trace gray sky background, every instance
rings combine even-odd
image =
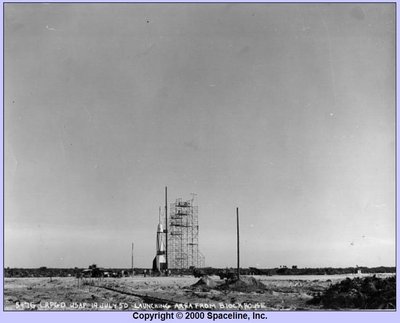
[[[242,266],[274,267],[281,265],[316,266],[395,265],[394,154],[395,105],[394,4],[298,5],[247,4],[243,5],[220,4],[30,5],[5,4],[5,265],[12,267],[86,267],[92,263],[107,267],[130,267],[131,242],[135,242],[135,266],[150,266],[155,253],[155,238],[159,206],[164,204],[164,186],[168,185],[170,199],[180,197],[189,199],[191,191],[198,194],[201,251],[206,256],[206,265],[218,267],[235,266],[235,207],[240,206]]]

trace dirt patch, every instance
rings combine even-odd
[[[296,276],[292,277],[250,276],[241,275],[241,282],[221,280],[218,276],[213,276],[200,280],[192,276],[147,277],[139,276],[124,278],[111,278],[97,279],[78,283],[77,278],[53,278],[51,282],[48,278],[5,278],[4,295],[4,304],[5,310],[16,310],[16,302],[32,302],[38,305],[37,310],[95,310],[99,311],[112,310],[120,310],[112,305],[123,303],[129,304],[127,310],[151,310],[151,308],[141,307],[147,300],[127,294],[139,294],[187,304],[197,304],[208,310],[261,310],[266,311],[273,310],[323,310],[324,306],[322,301],[312,304],[306,303],[315,296],[322,295],[331,285],[347,279],[344,277],[321,276],[305,277]],[[65,302],[68,306],[64,309],[55,307],[43,308],[39,305],[48,302]],[[71,303],[87,304],[79,308],[71,307]],[[101,287],[110,287],[127,293],[115,292]],[[374,284],[377,291],[382,290],[379,284]],[[90,305],[96,303],[100,306],[96,309]],[[392,297],[382,293],[380,297]],[[243,306],[248,303],[250,307]],[[189,310],[200,308],[189,308]]]
[[[245,293],[258,292],[262,292],[266,290],[266,286],[258,280],[253,277],[241,277],[238,279],[228,280],[223,284],[217,287],[217,289],[222,290],[227,290],[241,292]]]
[[[191,286],[192,287],[196,289],[200,288],[203,289],[212,289],[217,287],[219,285],[214,280],[207,276],[203,276],[200,280]]]

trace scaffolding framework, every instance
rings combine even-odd
[[[205,264],[205,259],[199,250],[199,235],[198,212],[198,206],[194,205],[194,199],[184,201],[179,197],[175,202],[170,204],[170,213],[168,221],[168,268],[175,269],[187,269],[191,267],[202,268]]]

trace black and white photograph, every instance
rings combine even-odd
[[[184,319],[235,320],[266,320],[266,312],[301,311],[323,312],[346,311],[396,312],[396,2],[313,3],[68,3],[3,3],[3,123],[4,127],[3,311],[98,311],[132,312],[131,318],[142,320],[153,312],[161,321],[179,313]]]

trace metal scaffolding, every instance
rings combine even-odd
[[[185,269],[192,267],[200,268],[204,267],[205,259],[199,250],[199,236],[198,213],[198,206],[194,206],[194,198],[183,202],[181,198],[177,198],[175,202],[170,204],[170,215],[168,221],[168,268]]]

